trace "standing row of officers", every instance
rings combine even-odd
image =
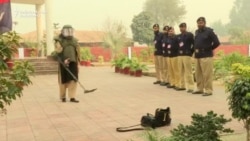
[[[181,23],[179,26],[181,34],[175,36],[175,32],[173,27],[167,26],[164,27],[162,32],[159,31],[159,25],[155,24],[153,27],[155,36],[154,38],[155,52],[154,51],[155,59],[155,64],[157,80],[154,84],[159,84],[168,88],[173,88],[178,91],[182,91],[187,90],[188,93],[196,94],[200,94],[204,96],[211,96],[213,93],[213,87],[212,83],[213,79],[213,50],[220,45],[218,38],[211,28],[206,27],[206,19],[203,17],[199,17],[197,20],[197,24],[198,28],[195,32],[195,36],[193,33],[187,31],[187,27],[186,23]],[[195,88],[193,72],[192,71],[192,59],[193,55],[195,59],[195,70],[196,88]]]

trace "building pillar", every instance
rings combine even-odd
[[[46,15],[45,13],[46,23],[46,44],[47,50],[46,48],[46,53],[47,57],[49,55],[51,55],[51,54],[54,50],[54,44],[53,40],[54,36],[53,25],[53,20],[52,22],[53,17],[52,2],[54,0],[45,0],[45,7],[46,13],[45,11]]]
[[[43,34],[42,19],[42,5],[38,4],[36,6],[36,21],[37,37],[37,42],[39,54],[39,56],[44,56],[44,47],[42,43],[43,39]]]

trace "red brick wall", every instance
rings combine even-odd
[[[222,45],[215,49],[214,54],[216,54],[221,51],[222,51],[226,54],[229,54],[234,52],[238,52],[242,54],[243,55],[248,56],[248,50],[249,52],[248,45]],[[101,47],[90,47],[92,55],[94,55],[95,61],[98,60],[98,56],[102,56],[104,57],[104,61],[110,61],[111,57],[111,53],[110,49]],[[132,47],[132,53],[137,55],[138,56],[139,56],[141,51],[149,48],[145,47]],[[126,54],[128,54],[128,52],[127,48],[124,48],[123,51]]]
[[[94,57],[93,59],[96,60],[98,60],[98,56],[103,56],[104,60],[105,61],[109,61],[111,58],[111,53],[110,49],[102,47],[89,47],[91,52]]]
[[[215,50],[214,54],[215,52],[215,54],[219,52],[219,51],[223,51],[225,54],[229,54],[235,52],[237,52],[245,56],[249,56],[248,55],[249,50],[248,45],[222,45],[220,46],[216,49]]]
[[[93,59],[95,61],[99,60],[98,59],[98,56],[103,56],[104,60],[105,62],[106,60],[106,62],[111,60],[111,53],[110,49],[102,47],[87,47],[91,49],[90,50],[93,56],[94,56]],[[132,47],[132,53],[137,55],[138,56],[139,56],[141,51],[144,50],[149,49],[146,47]],[[122,50],[124,54],[128,54],[128,50],[129,49],[125,48]]]

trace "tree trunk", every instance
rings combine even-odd
[[[246,127],[247,135],[247,141],[250,141],[250,120],[249,118],[246,122],[246,126],[245,124]]]

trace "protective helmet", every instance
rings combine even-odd
[[[70,25],[64,25],[61,31],[62,36],[67,38],[68,37],[73,37],[73,27]]]

